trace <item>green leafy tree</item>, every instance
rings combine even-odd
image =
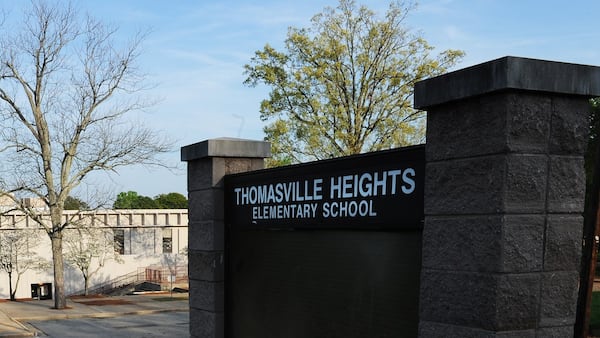
[[[113,205],[113,209],[183,209],[187,208],[187,199],[182,194],[173,192],[166,194],[160,194],[153,199],[147,196],[139,195],[136,191],[120,192]]]
[[[113,206],[114,209],[132,209],[132,207],[136,202],[139,197],[139,195],[134,191],[129,191],[127,192],[122,192],[118,194]]]
[[[289,28],[284,51],[277,51],[268,44],[252,58],[250,64],[244,65],[247,77],[245,84],[252,86],[263,84],[272,88],[268,99],[263,100],[260,107],[261,119],[270,122],[265,128],[266,139],[272,142],[273,165],[328,158],[424,142],[424,113],[411,108],[414,82],[445,72],[462,58],[463,51],[447,50],[432,57],[433,48],[421,35],[408,29],[405,24],[406,17],[414,7],[412,3],[392,2],[384,17],[380,18],[366,6],[357,6],[353,0],[341,0],[336,8],[328,8],[313,17],[311,28]]]
[[[146,196],[140,196],[137,202],[134,206],[134,209],[157,209],[159,208],[155,200],[150,197]]]
[[[78,198],[70,196],[69,196],[65,199],[64,206],[64,210],[89,210],[90,206],[84,201]]]
[[[0,22],[0,140],[2,144],[0,155],[3,164],[0,168],[0,196],[13,199],[24,213],[45,230],[51,241],[54,279],[54,304],[56,309],[64,309],[66,305],[63,250],[63,230],[69,226],[71,220],[65,220],[63,212],[67,197],[95,171],[114,172],[125,166],[143,164],[161,165],[156,155],[170,151],[171,145],[160,134],[136,121],[130,121],[128,113],[147,107],[149,102],[139,95],[145,82],[136,64],[143,35],[134,36],[129,42],[116,39],[116,29],[109,27],[89,16],[82,16],[68,4],[57,1],[34,0],[21,17]],[[43,218],[38,209],[30,208],[20,203],[20,198],[30,196],[43,200],[50,215]]]
[[[113,206],[116,209],[154,209],[158,208],[157,203],[151,198],[147,196],[139,195],[134,191],[130,191],[126,192],[122,192],[118,194]]]
[[[166,194],[161,194],[155,197],[155,201],[160,209],[187,209],[188,205],[188,201],[186,197],[179,193],[174,192]]]

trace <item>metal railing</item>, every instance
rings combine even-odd
[[[137,268],[137,270],[115,278],[97,285],[88,288],[88,294],[106,294],[129,287],[134,287],[145,282],[168,285],[167,283],[188,283],[188,268],[186,264],[181,266],[173,267],[158,267],[154,266]],[[70,294],[71,295],[83,295],[86,290],[79,290]]]

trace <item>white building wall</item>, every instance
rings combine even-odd
[[[103,210],[93,212],[94,225],[104,228],[109,231],[116,229],[123,229],[125,233],[125,254],[119,256],[122,262],[117,262],[113,260],[107,261],[90,280],[90,288],[100,285],[115,278],[150,267],[156,269],[167,269],[175,264],[179,266],[187,266],[187,228],[188,220],[187,209],[153,209],[151,210]],[[16,298],[31,298],[31,284],[48,283],[54,283],[53,278],[52,258],[50,241],[48,236],[44,230],[38,228],[39,237],[35,240],[39,245],[34,249],[42,259],[48,262],[49,267],[41,271],[30,270],[21,276],[16,294]],[[0,216],[0,231],[11,229],[30,229],[36,226],[34,222],[21,214],[13,213]],[[84,282],[80,270],[65,263],[65,287],[67,295],[84,289]],[[8,274],[0,270],[0,299],[9,298]],[[165,228],[171,229],[172,237],[172,254],[163,253],[163,232]],[[91,219],[90,213],[78,215],[76,211],[65,211],[65,218]],[[92,260],[92,269],[98,266],[97,260]],[[13,288],[17,277],[13,273]],[[67,248],[63,245],[63,252]]]

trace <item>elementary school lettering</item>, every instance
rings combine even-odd
[[[384,196],[391,198],[398,195],[410,195],[415,191],[416,185],[415,177],[417,172],[412,168],[405,168],[326,177],[320,177],[302,180],[238,187],[234,188],[236,206],[252,206],[252,220],[297,219],[321,218],[372,217],[377,216],[375,199]]]

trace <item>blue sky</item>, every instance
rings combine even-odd
[[[180,166],[180,170],[172,171],[134,167],[122,170],[116,175],[94,177],[94,182],[113,186],[115,192],[133,190],[143,195],[152,196],[173,191],[186,194],[185,164],[179,162],[179,147],[215,137],[236,137],[250,139],[263,139],[262,124],[258,112],[260,101],[268,95],[268,88],[252,88],[244,86],[243,64],[248,63],[253,54],[267,43],[281,50],[289,26],[308,27],[312,16],[327,6],[336,6],[338,0],[263,0],[259,1],[241,0],[210,1],[190,0],[155,1],[151,0],[119,0],[85,1],[73,1],[80,9],[120,28],[119,33],[125,38],[138,29],[150,29],[151,33],[144,43],[140,65],[155,87],[148,94],[159,99],[159,103],[141,115],[148,125],[164,132],[177,142],[173,153],[163,158],[165,162]],[[600,1],[586,1],[460,0],[422,0],[406,21],[410,28],[419,31],[439,51],[450,48],[465,50],[466,56],[458,69],[507,55],[519,56],[587,64],[600,65],[600,30],[596,24],[600,10]],[[383,14],[390,1],[357,1]],[[29,1],[0,0],[1,8],[17,11]]]

